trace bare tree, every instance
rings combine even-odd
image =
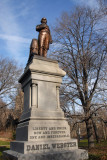
[[[104,140],[107,140],[107,106],[106,108],[102,108],[97,111],[97,115],[96,118],[97,116],[97,121],[98,121],[101,127],[100,126],[100,130],[99,135],[103,137]],[[101,133],[102,131],[102,135]]]
[[[24,100],[24,94],[21,89],[21,86],[18,87],[20,88],[18,88],[16,97],[15,102],[14,115],[14,117],[18,119],[18,121],[21,115],[23,110]]]
[[[6,105],[0,98],[0,116],[1,114],[0,119],[0,131],[3,130],[4,130],[5,126],[5,119],[4,119],[6,116]]]
[[[85,122],[87,131],[88,143],[90,148],[94,147],[93,127],[92,122],[92,116],[98,109],[103,107],[107,107],[106,101],[102,101],[101,98],[102,94],[105,98],[107,88],[105,86],[107,76],[105,71],[106,69],[106,62],[107,58],[106,54],[107,50],[106,46],[107,40],[107,28],[105,20],[107,20],[106,9],[102,7],[96,10],[92,10],[89,8],[81,8],[77,7],[76,10],[70,13],[63,13],[61,17],[57,21],[57,23],[54,29],[55,37],[54,42],[55,40],[55,47],[54,56],[59,62],[61,66],[66,72],[67,74],[63,82],[63,89],[61,95],[63,99],[64,104],[63,106],[65,110],[70,111],[72,104],[75,104],[78,108],[78,106],[82,108],[83,112],[83,117],[80,122]]]
[[[18,86],[18,79],[22,72],[22,68],[21,70],[20,67],[17,66],[15,62],[6,58],[1,58],[0,56],[0,99],[1,99],[5,102],[6,106],[9,105],[12,105],[12,103],[14,100],[16,95],[16,91]],[[1,105],[0,108],[6,107],[3,105]]]

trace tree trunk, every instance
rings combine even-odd
[[[80,142],[80,135],[79,128],[79,124],[77,124],[76,129],[76,131],[78,142]]]
[[[96,141],[98,144],[100,141],[100,139],[99,139],[97,127],[94,119],[93,118],[92,116],[92,121],[94,130]]]
[[[104,136],[104,140],[107,140],[106,128],[103,121],[101,121],[103,134]]]
[[[88,147],[89,149],[94,147],[94,142],[93,129],[92,121],[93,120],[90,119],[86,120],[86,125],[87,133],[88,143]]]

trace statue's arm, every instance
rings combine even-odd
[[[42,29],[46,28],[47,25],[43,24],[39,25],[36,26],[36,31],[40,31]]]

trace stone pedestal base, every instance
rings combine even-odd
[[[87,160],[88,158],[88,152],[84,150],[80,149],[75,149],[75,150],[63,152],[58,152],[50,153],[52,152],[45,154],[23,154],[13,151],[10,150],[6,151],[3,152],[3,160]]]
[[[68,151],[76,149],[78,149],[77,140],[73,139],[68,139],[70,140],[62,140],[64,141],[59,140],[55,141],[54,139],[54,141],[50,140],[50,141],[37,142],[21,141],[17,141],[11,142],[10,148],[13,152],[14,151],[24,154],[36,154],[40,153],[41,154],[53,152],[59,152]]]
[[[60,107],[59,93],[59,89],[62,81],[62,77],[64,77],[66,72],[59,68],[58,62],[39,56],[34,56],[31,61],[30,60],[25,69],[23,74],[19,80],[20,84],[21,83],[24,94],[24,107],[22,115],[16,131],[16,141],[10,143],[10,151],[6,151],[2,154],[4,154],[4,160],[83,160],[88,159],[88,153],[84,150],[78,149],[78,145],[77,140],[70,138],[70,128],[62,110]]]

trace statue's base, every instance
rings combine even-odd
[[[87,160],[88,158],[88,152],[85,150],[79,149],[75,149],[75,150],[59,152],[50,153],[42,154],[23,154],[13,151],[10,150],[6,151],[3,152],[3,160]]]
[[[60,140],[56,140],[52,141],[52,140],[37,142],[25,141],[14,141],[10,143],[10,150],[18,152],[24,154],[36,154],[40,153],[39,154],[43,153],[44,155],[44,153],[57,152],[69,151],[70,150],[78,149],[78,147],[77,140],[75,139],[67,139],[62,141]]]
[[[70,138],[70,128],[68,124],[68,120],[67,122],[65,117],[64,119],[64,114],[60,107],[59,94],[59,89],[62,81],[62,77],[66,74],[63,70],[59,68],[58,62],[39,56],[34,56],[30,62],[27,65],[24,72],[19,81],[22,85],[24,93],[24,109],[19,123],[16,132],[16,141],[10,143],[10,151],[3,151],[4,160],[84,160],[88,159],[88,152],[84,150],[78,149],[78,145],[77,140]]]

